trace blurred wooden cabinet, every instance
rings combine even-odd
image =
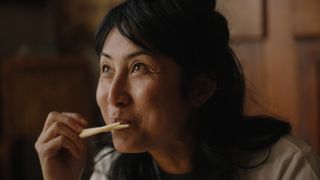
[[[300,115],[300,122],[301,132],[306,139],[320,152],[320,80],[320,30],[320,0],[306,0],[302,1],[298,0],[293,0],[293,34],[298,52],[298,65],[299,93]]]
[[[318,0],[293,0],[293,7],[294,27],[294,31],[296,36],[298,37],[305,38],[305,37],[312,38],[319,38],[320,36],[320,1]]]
[[[320,75],[319,65],[320,59],[320,0],[251,0],[240,1],[234,0],[227,0],[225,1],[220,1],[219,7],[228,19],[234,46],[243,66],[245,71],[249,97],[247,108],[248,113],[253,114],[268,113],[274,115],[290,122],[293,126],[293,133],[294,133],[308,142],[320,153],[320,87],[319,83]],[[250,101],[253,97],[254,101]]]
[[[240,0],[242,1],[234,0],[226,0],[224,1],[217,1],[217,7],[218,11],[222,12],[228,20],[228,22],[231,34],[233,40],[242,41],[262,40],[262,39],[266,34],[266,0]]]
[[[317,75],[317,85],[318,95],[318,99],[317,97],[318,101],[317,105],[318,111],[317,109],[318,113],[317,113],[318,115],[317,127],[318,131],[316,131],[317,133],[318,139],[316,139],[316,140],[318,144],[318,148],[320,149],[320,62],[318,62],[317,71],[318,72]]]
[[[33,146],[42,129],[45,120],[49,111],[68,112],[77,112],[81,114],[89,121],[95,119],[95,86],[90,72],[88,63],[79,57],[71,57],[51,59],[32,57],[17,59],[9,61],[3,65],[2,72],[2,98],[3,102],[2,133],[2,144],[5,150],[1,159],[2,165],[5,169],[5,179],[24,179],[24,177],[28,177],[32,179],[41,179],[40,169],[37,156]]]
[[[320,80],[320,44],[320,40],[315,39],[303,38],[305,39],[300,38],[296,40],[297,44],[298,53],[299,61],[299,78],[298,76],[299,86],[300,118],[301,119],[299,124],[302,136],[304,136],[309,142],[320,150]]]

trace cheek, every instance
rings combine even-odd
[[[138,106],[137,108],[144,113],[152,114],[157,112],[159,111],[167,105],[166,100],[167,99],[170,92],[165,87],[163,83],[157,82],[147,81],[149,82],[138,83],[140,84],[135,84],[133,90],[133,96],[135,104]]]
[[[175,109],[181,107],[181,103],[180,105],[181,99],[180,90],[175,81],[171,83],[169,79],[168,81],[161,83],[149,87],[147,92],[145,92],[148,101],[158,108],[166,110],[174,108]]]
[[[100,80],[97,87],[96,98],[97,103],[101,110],[102,108],[102,107],[106,106],[107,99],[108,95],[109,88],[106,84],[101,81],[103,80]]]
[[[153,133],[157,132],[153,130],[157,129],[159,132],[157,133],[162,133],[167,130],[173,128],[175,129],[181,125],[180,123],[185,119],[185,115],[184,106],[181,99],[180,88],[176,81],[170,82],[172,81],[168,80],[164,82],[152,83],[146,84],[136,89],[136,103],[139,104],[139,110],[143,117],[143,124],[146,129],[152,129]]]

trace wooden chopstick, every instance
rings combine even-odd
[[[116,123],[115,123],[100,127],[91,128],[83,129],[79,135],[80,138],[85,138],[99,133],[108,132],[113,130],[117,130],[122,129],[129,127],[129,124],[120,124],[120,122]]]

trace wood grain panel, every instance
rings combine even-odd
[[[317,113],[318,115],[316,120],[317,124],[316,137],[317,138],[316,145],[317,145],[316,147],[319,154],[320,154],[320,60],[319,60],[317,68],[317,88],[318,96],[317,100],[318,98],[317,105],[318,113]]]
[[[320,37],[320,1],[318,0],[293,0],[293,9],[294,25],[294,29],[295,35],[299,38],[307,37],[308,38],[316,37]]]
[[[246,85],[246,103],[245,110],[247,114],[251,115],[266,114],[270,113],[267,108],[267,104],[265,103],[264,90],[266,86],[265,82],[265,78],[263,58],[263,43],[259,41],[249,41],[251,42],[246,42],[234,43],[232,47],[235,51],[240,61],[243,68],[245,77]]]
[[[226,0],[222,1],[217,1],[217,9],[225,15],[229,22],[230,32],[231,30],[232,39],[237,40],[254,40],[263,38],[266,34],[265,9],[266,8],[264,0]]]
[[[93,119],[94,103],[94,87],[91,83],[89,67],[87,63],[78,58],[52,60],[36,58],[32,58],[20,60],[10,61],[3,66],[3,76],[2,81],[3,95],[3,105],[4,135],[14,137],[18,136],[32,139],[37,137],[40,133],[46,117],[49,112],[54,110],[61,112],[79,112],[89,119]]]
[[[38,159],[36,153],[33,149],[34,144],[41,131],[47,116],[50,111],[67,112],[77,112],[83,115],[89,122],[94,121],[95,113],[94,90],[95,88],[92,81],[88,63],[81,58],[77,57],[59,58],[54,59],[31,57],[8,61],[3,65],[2,72],[3,74],[1,84],[3,90],[1,94],[3,99],[3,130],[1,147],[3,150],[0,155],[0,165],[3,170],[4,174],[2,175],[4,179],[32,179],[41,179],[41,173]],[[84,172],[89,172],[87,168]]]
[[[314,148],[320,152],[320,104],[320,40],[313,40],[307,39],[309,40],[302,40],[298,41],[297,45],[299,54],[299,74],[298,78],[299,82],[299,88],[300,120],[299,126],[300,128],[300,135],[311,144]]]

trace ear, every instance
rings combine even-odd
[[[193,79],[192,84],[192,105],[195,107],[199,107],[203,104],[209,100],[209,99],[214,93],[216,89],[216,79],[214,78],[210,78],[206,75],[203,74]]]

